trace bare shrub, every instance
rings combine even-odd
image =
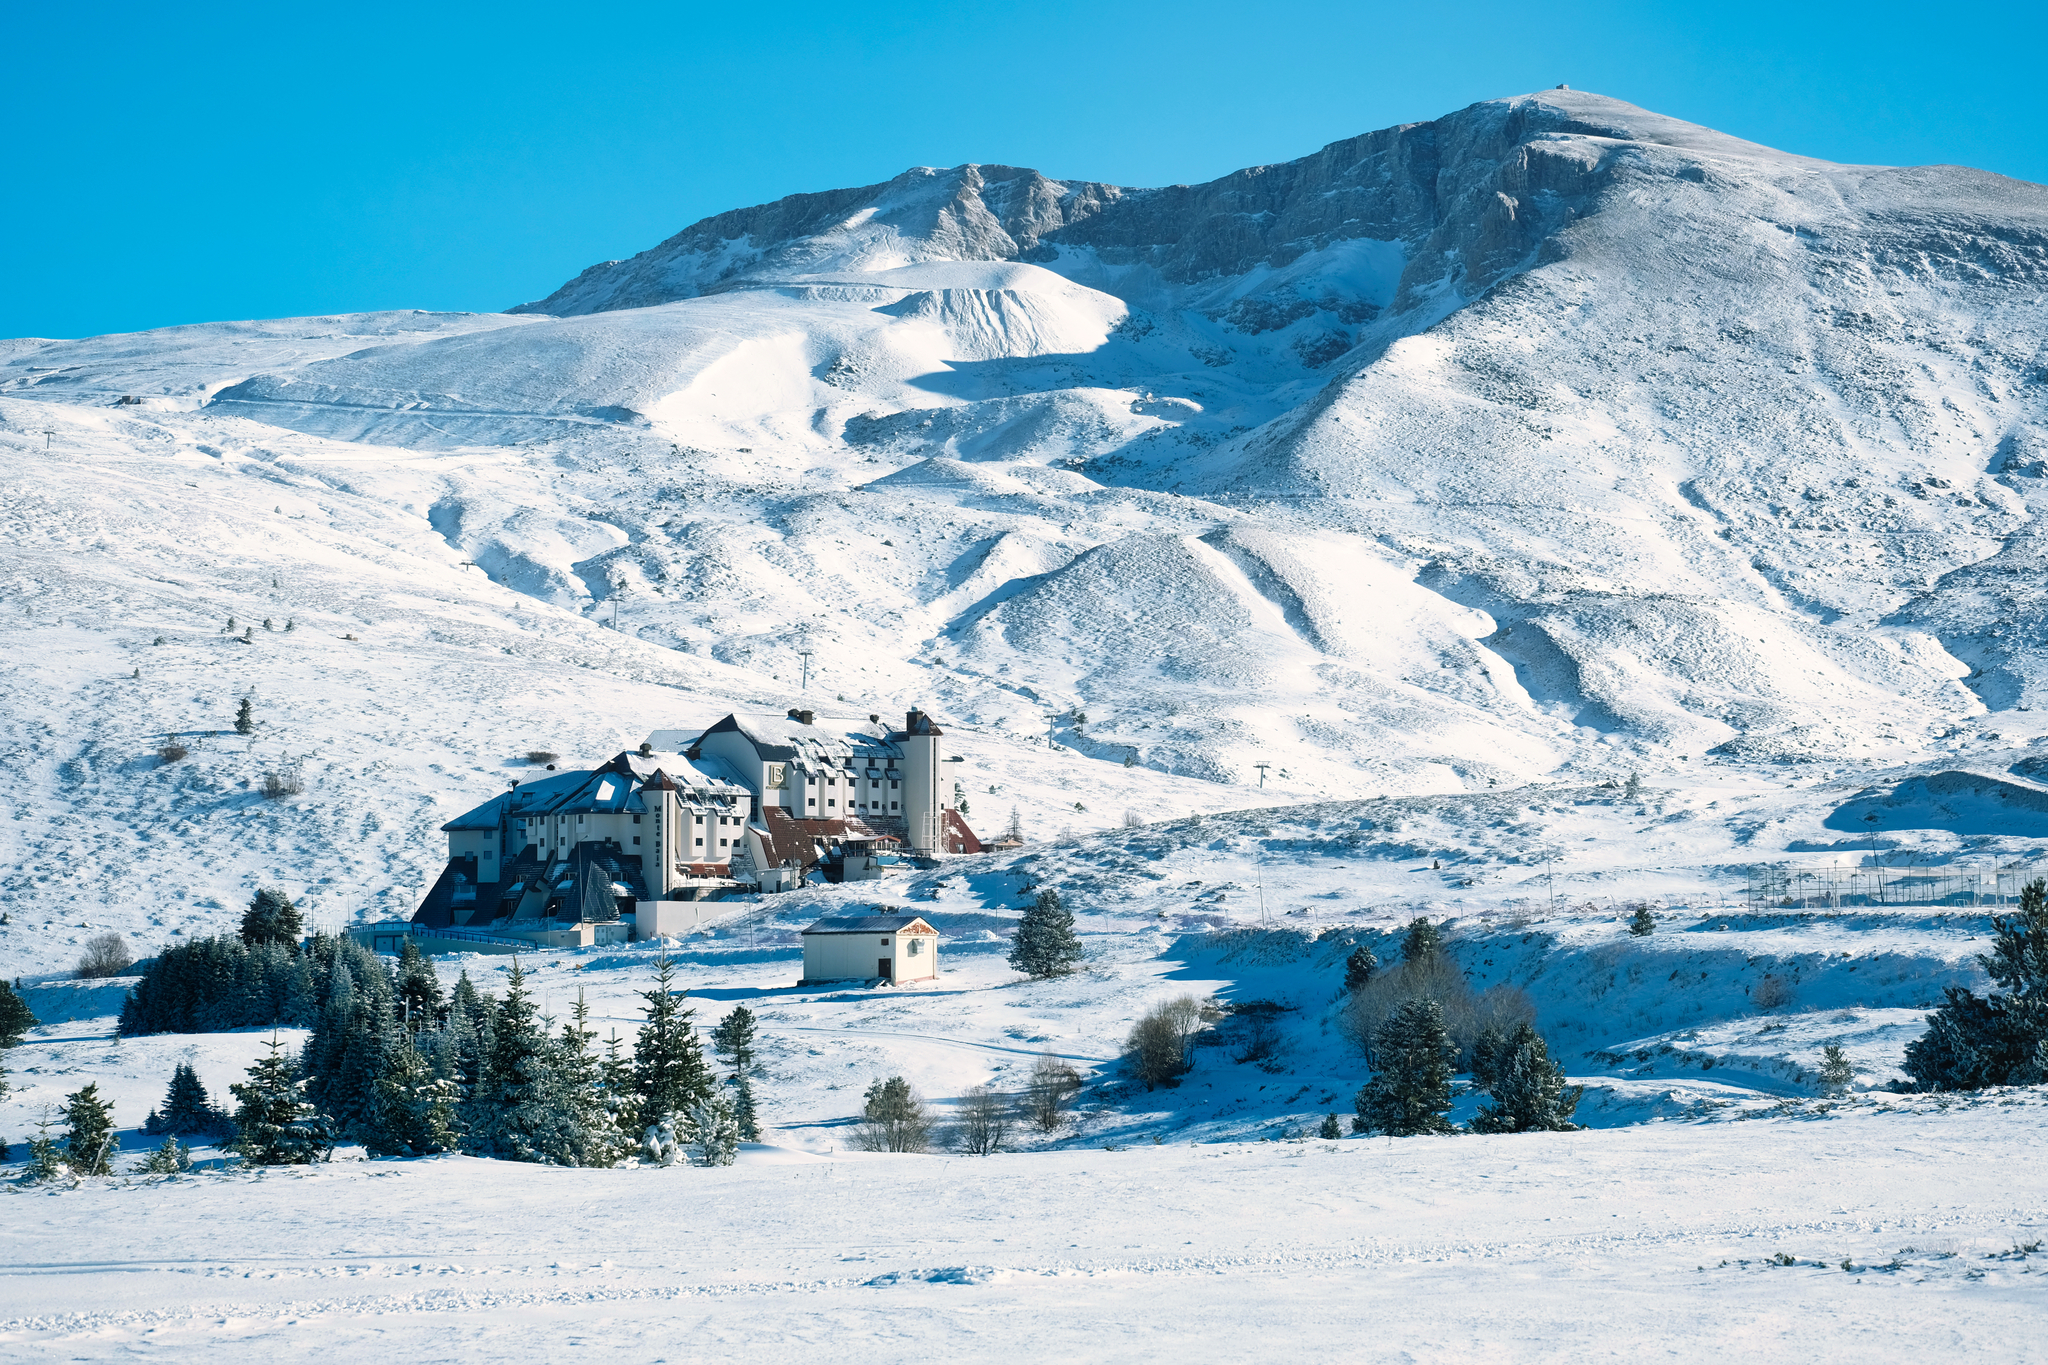
[[[1053,1132],[1063,1124],[1068,1106],[1082,1088],[1081,1078],[1074,1069],[1048,1051],[1040,1054],[1028,1078],[1022,1102],[1027,1117],[1044,1132]]]
[[[1002,1097],[985,1084],[973,1087],[963,1095],[960,1108],[961,1119],[955,1133],[955,1142],[961,1151],[974,1155],[988,1155],[1000,1150],[1008,1135],[1010,1115]]]
[[[1188,994],[1160,1004],[1140,1019],[1127,1040],[1126,1051],[1139,1078],[1144,1081],[1148,1089],[1171,1082],[1191,1068],[1194,1035],[1223,1016],[1221,1009],[1212,1001],[1204,1002]]]
[[[1341,1019],[1341,1028],[1370,1064],[1377,1066],[1376,1041],[1381,1026],[1403,1004],[1412,999],[1429,999],[1439,1004],[1447,1032],[1458,1049],[1460,1070],[1470,1070],[1474,1045],[1489,1028],[1511,1034],[1519,1024],[1535,1022],[1536,1008],[1521,988],[1503,982],[1475,994],[1449,955],[1438,952],[1403,962],[1370,978],[1353,991]]]
[[[301,795],[305,789],[302,772],[298,765],[292,764],[277,770],[266,772],[261,779],[260,789],[265,797],[274,800]]]
[[[529,764],[537,766],[557,762],[560,756],[556,753],[542,749],[536,749],[527,752],[525,756],[526,760]]]
[[[1796,993],[1793,983],[1787,978],[1773,974],[1764,976],[1752,989],[1751,994],[1753,1003],[1757,1009],[1768,1011],[1790,1004],[1795,997]]]
[[[171,764],[182,760],[189,756],[189,750],[175,734],[158,748],[157,755],[162,764]]]
[[[81,979],[99,979],[122,975],[133,963],[134,959],[123,937],[117,933],[107,933],[88,940],[76,969],[76,976]]]
[[[903,1077],[895,1076],[886,1080],[876,1079],[865,1093],[863,1117],[856,1139],[864,1150],[879,1152],[925,1152],[929,1146],[932,1122],[922,1099]]]
[[[1145,822],[1134,812],[1126,810],[1122,818],[1122,827],[1128,829],[1142,828]]]

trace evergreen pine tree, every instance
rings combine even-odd
[[[1379,964],[1376,956],[1369,947],[1361,944],[1355,948],[1346,960],[1344,988],[1347,992],[1354,991],[1370,981]]]
[[[1451,1084],[1458,1050],[1448,1036],[1440,1006],[1435,1001],[1419,998],[1406,1001],[1381,1025],[1375,1042],[1379,1071],[1358,1093],[1355,1101],[1361,1131],[1378,1131],[1393,1137],[1455,1132],[1446,1116],[1451,1106]]]
[[[379,1079],[386,1073],[388,1049],[402,1031],[396,1028],[387,1003],[375,995],[357,998],[346,1020],[346,1037],[340,1050],[339,1065],[325,1087],[320,1108],[335,1122],[338,1131],[365,1141],[377,1124],[379,1108]]]
[[[254,727],[252,699],[245,697],[240,702],[235,722],[235,729],[237,733],[245,736],[253,734]]]
[[[437,1077],[416,1044],[414,1035],[401,1030],[390,1044],[383,1071],[376,1080],[378,1102],[375,1121],[365,1135],[367,1149],[378,1155],[421,1156],[452,1150],[456,1146],[455,1117],[456,1088],[453,1080]]]
[[[711,1035],[714,1051],[738,1076],[754,1072],[755,1066],[756,1018],[744,1005],[734,1008],[714,1029]]]
[[[1936,1091],[1978,1089],[1986,1086],[2037,1084],[2048,1078],[2048,883],[2038,878],[2023,887],[2017,915],[1994,917],[1992,952],[1977,959],[2003,991],[1983,998],[1958,985],[1945,987],[1945,1003],[1927,1017],[1928,1032],[1906,1046],[1903,1068],[1920,1089]]]
[[[67,1097],[64,1114],[67,1127],[65,1146],[65,1162],[77,1175],[107,1175],[112,1173],[111,1160],[118,1146],[114,1131],[112,1106],[102,1100],[95,1081]]]
[[[1341,1138],[1341,1129],[1336,1113],[1327,1113],[1319,1128],[1318,1135],[1321,1139],[1332,1140]]]
[[[212,1104],[208,1094],[193,1068],[189,1064],[181,1063],[176,1066],[161,1107],[144,1126],[145,1133],[190,1136],[214,1135],[226,1126],[226,1116]]]
[[[1057,890],[1048,889],[1038,893],[1033,906],[1026,910],[1013,937],[1013,948],[1008,960],[1012,967],[1038,979],[1047,979],[1072,973],[1083,958],[1083,950],[1074,930],[1074,917],[1064,908]]]
[[[284,891],[278,888],[264,887],[256,892],[241,921],[240,938],[245,945],[264,943],[295,945],[303,933],[300,913]]]
[[[739,1140],[757,1143],[761,1139],[756,1102],[749,1077],[742,1073],[735,1077],[735,1090],[733,1102],[733,1111],[737,1126]]]
[[[1404,934],[1402,945],[1403,961],[1411,963],[1442,953],[1444,946],[1438,929],[1425,917],[1418,917],[1409,924]]]
[[[589,1009],[580,989],[570,1022],[564,1025],[558,1046],[558,1084],[562,1114],[561,1125],[570,1158],[567,1164],[590,1167],[610,1167],[623,1158],[625,1146],[604,1093],[602,1060],[593,1049],[595,1031],[589,1028]]]
[[[673,965],[664,953],[657,959],[655,988],[642,993],[646,1013],[635,1042],[635,1088],[639,1097],[642,1122],[650,1124],[683,1119],[701,1102],[711,1098],[713,1086],[692,1021],[694,1012],[681,1007],[687,992],[672,991]]]
[[[476,1116],[465,1138],[472,1152],[514,1161],[574,1164],[573,1117],[565,1104],[558,1069],[558,1051],[525,988],[523,972],[515,958],[505,996],[493,1013],[490,1045],[472,1109]]]
[[[1648,936],[1655,932],[1654,916],[1648,904],[1639,904],[1635,910],[1629,926],[1629,933],[1634,936]]]
[[[644,1126],[640,1116],[640,1102],[635,1086],[633,1063],[623,1055],[623,1040],[614,1032],[607,1040],[604,1055],[599,1065],[599,1091],[609,1127],[615,1138],[621,1158],[632,1151]]]
[[[136,1173],[147,1174],[173,1175],[189,1172],[191,1168],[190,1148],[181,1143],[177,1136],[168,1136],[160,1146],[149,1154],[136,1169]]]
[[[432,961],[421,953],[414,940],[408,936],[402,945],[397,970],[396,991],[400,1008],[400,1015],[408,1030],[415,1032],[437,1026],[443,1005],[442,991]]]
[[[53,1124],[52,1109],[46,1105],[38,1117],[36,1135],[28,1142],[29,1156],[24,1174],[31,1181],[40,1181],[54,1179],[68,1171],[64,1149],[49,1133]]]
[[[268,1044],[271,1053],[250,1066],[247,1081],[230,1086],[238,1102],[234,1118],[236,1137],[232,1147],[253,1166],[309,1164],[326,1160],[333,1145],[330,1125],[306,1099],[276,1036]]]
[[[10,1048],[18,1044],[27,1031],[38,1026],[39,1022],[30,1009],[15,983],[0,978],[0,1049]]]
[[[1562,1068],[1551,1061],[1544,1041],[1531,1025],[1523,1022],[1512,1034],[1499,1037],[1489,1056],[1486,1083],[1493,1102],[1482,1107],[1471,1124],[1473,1132],[1502,1133],[1575,1130],[1571,1117],[1584,1089],[1567,1085]]]

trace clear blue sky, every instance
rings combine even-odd
[[[76,336],[204,320],[398,308],[493,310],[543,295],[588,264],[641,250],[698,218],[789,193],[880,181],[912,165],[989,161],[1135,186],[1203,180],[1249,164],[1290,159],[1342,137],[1563,81],[1784,149],[1846,162],[1959,163],[2048,182],[2048,21],[2042,0],[1929,10],[1890,3],[1497,3],[1153,3],[661,5],[385,4],[283,6],[227,0],[214,6],[22,4],[8,18],[0,335]]]

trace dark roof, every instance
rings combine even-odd
[[[875,916],[829,917],[821,918],[800,933],[805,934],[848,934],[904,931],[919,925],[926,931],[937,932],[917,915],[873,915]]]

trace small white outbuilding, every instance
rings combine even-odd
[[[936,978],[938,931],[916,915],[876,915],[821,918],[802,931],[804,970],[799,986],[849,980],[881,980],[894,985]]]

